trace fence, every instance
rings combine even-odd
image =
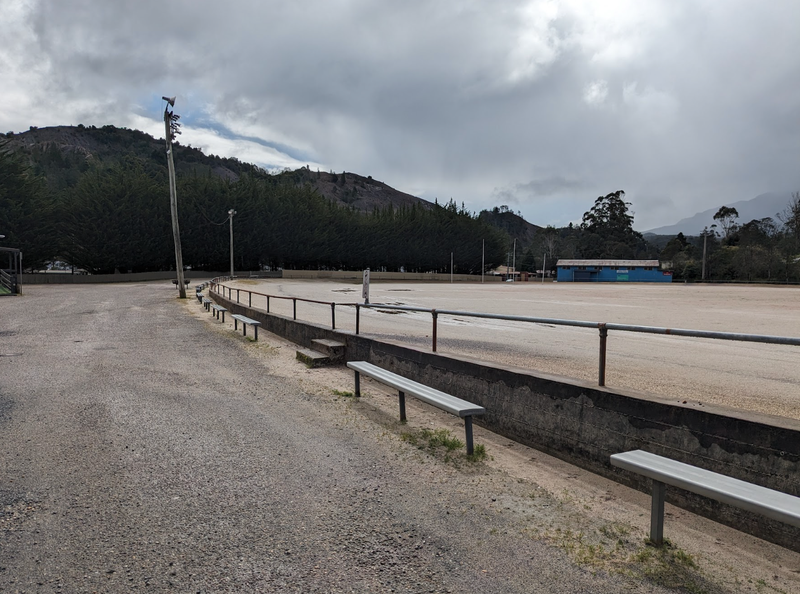
[[[236,302],[240,303],[240,293],[248,293],[248,306],[252,308],[252,295],[266,297],[267,310],[270,314],[270,299],[292,300],[293,304],[293,319],[297,321],[297,302],[304,302],[331,306],[331,328],[336,330],[336,306],[355,307],[355,334],[361,334],[361,308],[429,313],[432,318],[431,348],[433,352],[437,352],[438,322],[439,316],[450,316],[467,317],[561,326],[597,329],[599,333],[598,376],[598,386],[605,386],[606,374],[606,356],[609,331],[614,331],[736,341],[795,346],[800,346],[800,338],[779,336],[706,331],[587,321],[521,316],[418,307],[361,303],[338,303],[295,297],[270,295],[245,289],[226,287],[223,282],[236,279],[233,277],[220,277],[212,281],[211,288],[224,296],[227,290],[227,298],[233,300],[232,293],[236,290]]]

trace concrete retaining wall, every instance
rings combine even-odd
[[[581,381],[449,355],[442,355],[391,342],[382,342],[348,332],[342,332],[245,307],[213,293],[212,298],[235,313],[242,313],[262,322],[262,328],[308,348],[313,338],[329,338],[346,343],[346,360],[365,360],[410,378],[484,406],[488,413],[476,423],[511,439],[546,452],[591,471],[648,492],[650,481],[610,466],[609,458],[613,453],[642,449],[800,497],[800,421],[713,407],[685,406],[643,393],[598,387]],[[667,500],[690,510],[800,552],[800,529],[668,487]]]

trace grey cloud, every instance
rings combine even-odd
[[[796,163],[799,146],[792,125],[800,114],[800,38],[793,23],[800,22],[800,4],[787,0],[758,4],[742,0],[716,4],[675,3],[668,0],[638,2],[619,14],[571,12],[563,6],[550,15],[548,3],[521,2],[465,3],[453,0],[396,2],[313,0],[305,2],[247,1],[100,2],[43,0],[34,6],[29,24],[38,37],[30,52],[14,49],[49,69],[36,91],[48,94],[51,114],[63,107],[114,123],[146,98],[168,91],[202,102],[185,108],[207,110],[208,118],[277,133],[281,139],[263,137],[265,143],[305,146],[322,163],[333,168],[368,173],[404,190],[416,188],[427,196],[451,197],[477,211],[501,198],[537,223],[578,219],[597,196],[622,187],[637,207],[637,220],[655,227],[674,210],[676,219],[715,204],[719,197],[739,201],[769,190],[800,189]],[[0,113],[0,127],[19,129],[42,122],[5,121]],[[586,89],[595,83],[604,91],[585,102]]]

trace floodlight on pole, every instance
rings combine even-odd
[[[238,213],[234,209],[230,209],[228,212],[230,225],[230,276],[234,278],[234,264],[233,231],[233,216]]]
[[[180,299],[186,299],[186,290],[184,279],[182,257],[178,219],[175,174],[172,145],[175,136],[180,133],[178,121],[180,117],[169,110],[169,107],[174,107],[175,97],[162,97],[169,105],[165,107],[164,114],[166,151],[169,175],[170,203],[176,263],[177,281]]]

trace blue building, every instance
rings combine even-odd
[[[672,282],[672,272],[660,270],[659,260],[557,260],[557,282]]]

